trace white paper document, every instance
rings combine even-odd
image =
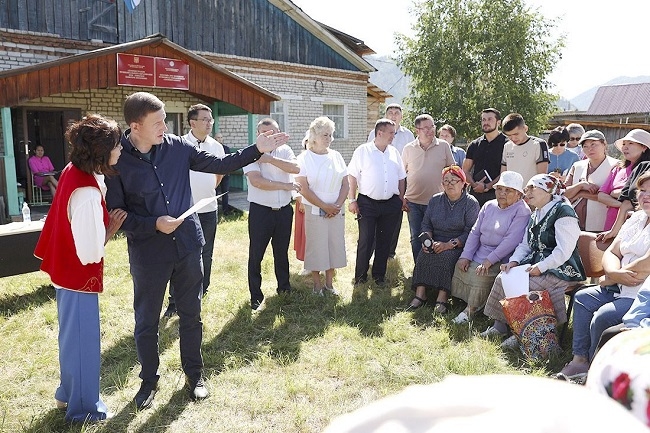
[[[184,219],[196,212],[200,210],[210,204],[214,202],[219,198],[226,194],[225,192],[214,197],[202,199],[195,204],[176,219]]]
[[[501,274],[501,278],[504,291],[506,298],[511,298],[520,296],[520,295],[529,293],[529,273],[525,270],[531,266],[528,264],[511,268],[507,273],[503,272]]]

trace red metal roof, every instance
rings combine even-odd
[[[617,115],[643,113],[650,113],[650,83],[640,83],[636,84],[629,84],[605,86],[601,86],[598,90],[589,108],[585,114],[592,115]]]

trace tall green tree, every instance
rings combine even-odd
[[[403,70],[411,79],[411,93],[405,102],[413,114],[425,112],[456,127],[459,135],[471,139],[480,135],[480,111],[488,107],[498,108],[504,116],[510,112],[518,112],[523,115],[532,133],[539,133],[554,110],[555,95],[551,94],[548,78],[555,64],[560,60],[565,37],[556,34],[556,20],[543,17],[539,12],[528,7],[523,0],[419,0],[414,3],[414,11],[417,18],[414,38],[398,35],[398,62]]]

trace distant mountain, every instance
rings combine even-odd
[[[556,102],[556,106],[562,111],[578,111],[579,109],[569,100],[562,97],[560,97],[560,99]]]
[[[375,67],[379,71],[370,73],[370,82],[394,96],[388,99],[386,103],[397,103],[402,104],[403,99],[409,95],[409,80],[402,72],[394,60],[389,56],[370,55],[363,58]]]
[[[573,98],[568,102],[575,107],[573,110],[586,111],[589,107],[599,87],[609,85],[630,84],[645,83],[650,82],[650,76],[644,76],[630,77],[622,76],[613,79],[599,86],[594,87],[584,92]],[[566,110],[567,105],[562,103],[562,98],[558,104],[563,110],[570,111],[572,110]]]
[[[370,81],[392,95],[394,97],[388,99],[387,103],[401,103],[409,94],[409,88],[410,80],[402,72],[394,60],[389,56],[370,55],[363,58],[378,70],[370,74]],[[608,85],[631,84],[650,82],[650,76],[643,76],[631,77],[621,76],[586,91],[569,100],[562,97],[556,103],[559,109],[563,111],[586,111],[589,107],[599,87]]]

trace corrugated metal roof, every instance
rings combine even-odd
[[[640,113],[650,113],[650,83],[640,83],[636,84],[630,84],[603,86],[599,88],[586,114],[591,115],[618,115]]]

